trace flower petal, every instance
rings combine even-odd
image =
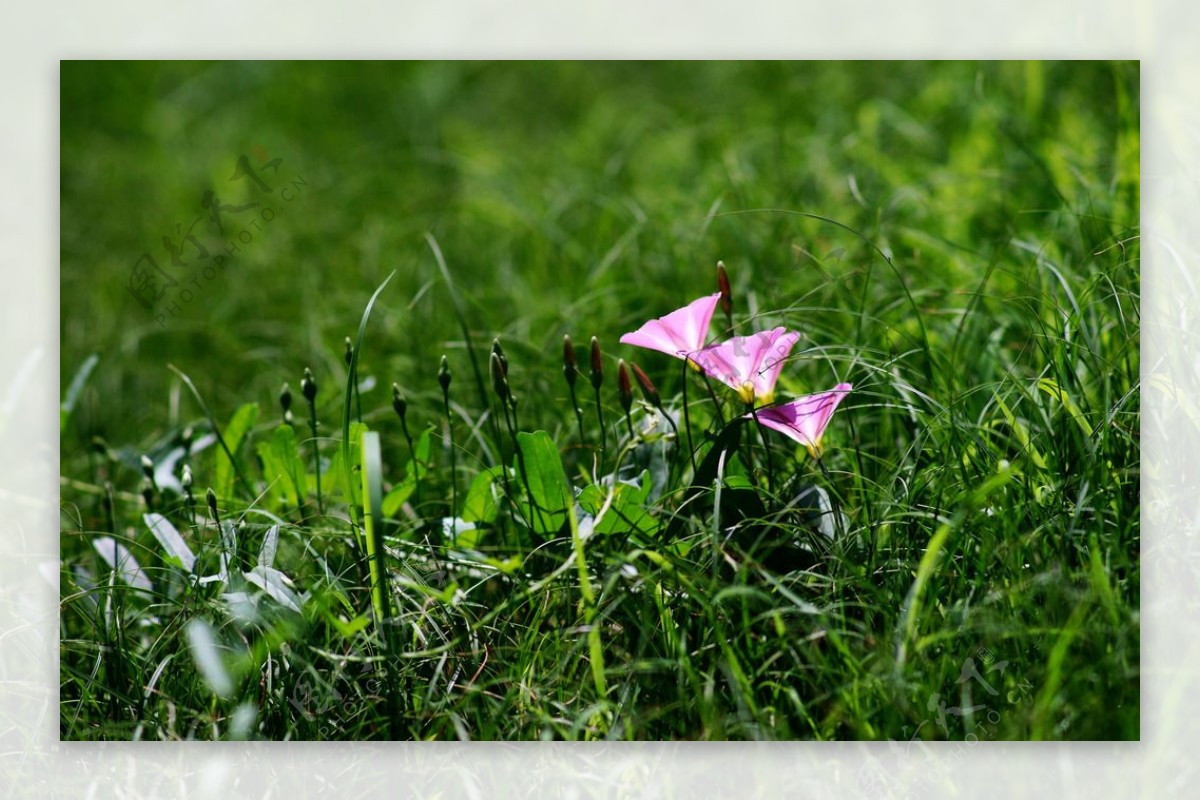
[[[681,358],[700,350],[704,347],[711,318],[720,299],[720,292],[697,299],[684,307],[676,310],[661,318],[649,321],[636,331],[623,335],[619,341],[623,343],[660,351]]]
[[[746,417],[756,416],[759,423],[767,427],[780,432],[812,450],[819,449],[823,434],[836,408],[853,387],[850,383],[839,383],[834,389],[801,397],[782,405],[758,410]]]
[[[800,335],[781,327],[767,331],[761,331],[748,336],[736,336],[700,352],[695,359],[708,374],[740,392],[745,401],[770,402],[784,359],[798,340]]]

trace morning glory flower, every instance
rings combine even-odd
[[[839,383],[834,389],[819,393],[803,396],[785,404],[769,408],[761,409],[745,417],[756,417],[759,423],[784,434],[806,447],[814,458],[818,458],[822,451],[821,438],[836,408],[853,387],[850,383]]]
[[[624,334],[619,342],[658,351],[690,361],[689,356],[703,349],[712,316],[721,296],[719,292],[698,299],[666,316],[647,322],[636,331]]]
[[[762,331],[749,336],[736,336],[724,342],[705,349],[696,355],[695,359],[705,372],[736,390],[745,403],[768,404],[773,400],[775,387],[785,359],[801,336],[797,333],[778,327],[769,331]]]

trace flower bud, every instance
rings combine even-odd
[[[444,354],[441,359],[438,375],[438,381],[444,392],[448,392],[451,381],[451,374],[447,358]]]
[[[193,483],[193,478],[190,466],[185,464],[182,472],[181,485],[185,491],[189,491]]]
[[[301,385],[302,392],[304,396],[310,403],[315,401],[318,392],[318,388],[310,368],[305,368],[304,374]]]
[[[727,318],[731,316],[732,310],[732,298],[731,287],[723,260],[717,262],[717,271],[718,285],[721,296],[719,301],[722,311]]]
[[[564,335],[563,342],[563,371],[568,384],[573,388],[575,384],[578,373],[578,367],[576,355],[571,339],[569,335]]]
[[[508,372],[508,361],[498,338],[494,338],[492,345],[492,353],[498,356],[504,377],[507,378]]]
[[[644,395],[649,403],[656,408],[661,408],[661,400],[657,389],[648,377],[635,362],[631,366],[635,377]]]
[[[218,519],[217,500],[215,493],[211,487],[209,487],[206,492],[206,499],[211,515],[214,519]]]
[[[292,401],[292,396],[289,385],[286,381],[283,385],[279,395],[279,400],[282,413],[286,416],[290,409]]]
[[[353,360],[353,348],[351,339],[348,335],[345,339],[344,359],[348,367],[351,365]]]
[[[627,367],[624,359],[620,359],[618,363],[618,387],[621,405],[627,415],[630,411],[633,398],[631,384]]]
[[[405,421],[408,404],[397,383],[393,383],[392,388],[392,401],[393,409],[401,420]]]
[[[493,351],[490,357],[490,372],[494,390],[502,402],[508,401],[509,396],[509,389],[502,358],[497,352]]]
[[[594,389],[599,389],[603,381],[603,365],[600,345],[597,338],[592,336],[590,346],[591,380]]]

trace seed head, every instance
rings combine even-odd
[[[310,403],[314,402],[318,392],[318,388],[310,368],[305,368],[304,374],[301,385],[302,392],[304,396]]]

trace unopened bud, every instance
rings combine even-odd
[[[563,342],[563,369],[565,378],[570,386],[574,388],[578,372],[577,358],[573,344],[569,335],[564,335]]]
[[[620,359],[618,363],[618,387],[621,405],[627,415],[631,409],[633,397],[631,384],[627,367],[624,359]]]
[[[603,365],[600,345],[597,338],[593,336],[590,343],[590,352],[591,382],[594,388],[598,390],[603,382]]]
[[[217,500],[215,493],[211,487],[209,487],[206,492],[206,499],[211,515],[214,519],[218,519]]]
[[[305,368],[304,374],[301,385],[302,392],[304,396],[310,403],[314,401],[317,395],[318,388],[310,368]]]
[[[190,465],[184,465],[182,473],[181,485],[186,490],[190,490],[193,483],[193,477]]]
[[[279,395],[279,400],[282,412],[285,416],[289,412],[292,401],[292,396],[289,385],[286,381],[283,385]]]
[[[635,377],[644,395],[649,403],[656,408],[661,408],[661,400],[658,391],[652,382],[639,366],[634,363],[631,366]]]
[[[492,353],[498,357],[503,371],[503,376],[507,379],[508,371],[508,361],[503,349],[498,338],[494,338],[492,345]]]
[[[731,287],[726,270],[725,266],[722,261],[718,261],[717,266],[717,271],[718,285],[721,295],[719,302],[723,313],[728,317],[732,314],[732,298]]]
[[[393,383],[392,388],[392,401],[393,409],[401,420],[405,421],[408,404],[405,397],[397,384]]]
[[[490,372],[494,390],[502,402],[508,401],[509,396],[509,389],[502,358],[497,352],[493,351],[490,357]]]
[[[351,366],[353,359],[353,348],[351,339],[348,335],[345,339],[345,343],[344,358],[347,366]]]
[[[449,387],[451,383],[451,374],[447,358],[444,354],[441,359],[438,375],[438,381],[444,392],[448,392]]]

